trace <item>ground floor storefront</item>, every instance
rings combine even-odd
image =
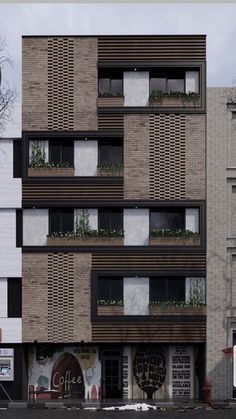
[[[73,344],[69,345],[49,344],[38,344],[27,347],[28,365],[28,398],[37,400],[46,399],[75,399],[90,400],[117,399],[151,399],[155,400],[172,399],[201,399],[201,390],[204,382],[205,370],[204,360],[205,356],[205,345],[165,344],[99,345]]]

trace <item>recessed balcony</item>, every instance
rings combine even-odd
[[[193,233],[193,232],[189,230],[176,229],[170,230],[172,229],[155,229],[150,232],[150,243],[149,241],[150,246],[200,246],[200,237],[199,233]]]
[[[50,246],[111,246],[119,246],[123,245],[123,231],[90,230],[82,234],[76,231],[61,233],[63,232],[59,232],[53,233],[47,236],[47,244]]]
[[[153,90],[150,94],[149,99],[149,106],[156,107],[165,108],[163,107],[191,108],[195,108],[200,106],[200,98],[199,94],[192,92],[187,93],[175,91],[171,92],[166,92],[157,90]]]

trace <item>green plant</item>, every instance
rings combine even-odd
[[[100,170],[106,173],[114,173],[121,172],[123,169],[123,164],[107,163],[103,163],[98,166]]]
[[[199,283],[190,288],[190,293],[189,304],[193,305],[191,306],[196,306],[203,305],[203,301],[202,303],[203,297],[203,284]]]
[[[103,93],[99,93],[99,97],[123,97],[123,93],[118,92],[108,93],[110,92],[107,92]]]
[[[98,230],[94,230],[90,229],[91,230],[83,230],[63,232],[54,232],[48,235],[47,237],[60,238],[75,239],[80,238],[99,237],[121,237],[125,236],[123,230],[101,230],[103,229]]]
[[[46,163],[46,155],[45,150],[39,142],[35,141],[33,141],[32,145],[31,158],[30,167],[44,167]]]
[[[79,220],[78,222],[78,218],[76,215],[75,228],[74,232],[78,237],[82,237],[87,235],[91,230],[89,223],[89,213],[87,209],[81,209],[79,213]]]
[[[150,301],[149,305],[150,307],[163,308],[168,308],[172,307],[181,308],[187,308],[185,309],[191,308],[203,306],[205,305],[200,301],[198,300],[190,300],[189,302],[181,301],[176,301],[172,300],[174,301]]]
[[[29,167],[32,168],[65,168],[69,167],[69,163],[67,162],[53,163],[55,162],[47,162],[46,159],[46,153],[44,147],[37,141],[33,141],[32,147],[31,156]]]
[[[113,300],[109,299],[111,300],[97,300],[97,305],[104,306],[123,306],[123,300]]]
[[[155,102],[159,102],[161,103],[163,98],[167,97],[171,97],[176,98],[174,97],[179,97],[183,99],[183,101],[196,101],[196,103],[199,99],[199,94],[195,92],[191,92],[191,91],[187,93],[186,92],[172,91],[168,92],[164,92],[160,90],[152,90],[149,97],[149,102],[151,103]]]
[[[152,237],[177,237],[192,238],[196,240],[200,237],[199,233],[195,233],[189,230],[177,229],[153,229],[150,234],[151,234]]]

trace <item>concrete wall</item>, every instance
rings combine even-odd
[[[21,343],[22,341],[22,319],[20,318],[0,318],[0,327],[2,330],[2,342],[0,343]]]
[[[149,99],[149,72],[145,71],[132,71],[126,72],[125,70],[124,75],[124,106],[147,106]]]
[[[47,236],[49,232],[49,214],[47,209],[24,209],[23,214],[23,246],[42,246],[47,244]]]
[[[1,139],[0,142],[0,208],[21,208],[21,179],[17,178],[13,178],[13,140],[9,139]]]
[[[149,278],[131,277],[125,277],[124,280],[124,315],[149,315]]]
[[[236,328],[236,310],[235,287],[236,275],[234,254],[236,250],[236,231],[233,227],[232,218],[235,202],[231,188],[236,184],[236,162],[231,160],[231,156],[233,151],[232,144],[236,142],[236,131],[234,131],[231,109],[227,105],[231,97],[236,103],[236,88],[209,88],[207,106],[208,111],[207,132],[207,376],[212,382],[213,399],[232,399],[232,358],[227,357],[222,350],[227,347],[232,346],[232,330]]]
[[[0,267],[0,277],[21,277],[22,272],[21,253],[21,249],[16,247],[16,214],[14,209],[1,209],[0,212]]]
[[[149,209],[124,209],[124,229],[125,233],[124,244],[129,246],[136,245],[140,245],[140,246],[149,244]]]
[[[75,147],[74,154],[75,172],[75,176],[96,176],[97,172],[98,158],[98,142],[92,140],[90,141],[82,140],[80,141],[75,141],[74,146]]]

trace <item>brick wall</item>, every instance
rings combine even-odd
[[[61,253],[39,254],[23,254],[22,300],[23,338],[23,342],[32,342],[36,340],[39,342],[77,342],[83,340],[87,342],[91,341],[91,330],[90,317],[91,307],[90,286],[91,254],[65,254]]]
[[[124,199],[149,199],[149,115],[125,115],[124,118]]]
[[[67,38],[45,37],[33,38],[23,38],[23,59],[22,63],[23,71],[23,130],[89,130],[97,130],[97,38]],[[64,117],[57,117],[61,114]],[[68,41],[70,41],[68,48]],[[65,65],[68,60],[67,66]]]
[[[47,49],[47,38],[23,38],[22,51],[22,130],[47,130],[48,126],[47,120],[48,114],[48,104],[47,100],[48,82],[48,78],[47,74],[48,70]]]
[[[205,186],[206,178],[206,167],[205,163],[206,155],[206,116],[204,115],[190,114],[192,115],[186,115],[185,152],[185,168],[186,172],[185,185],[185,199],[205,199],[206,193],[205,195],[206,184]]]

